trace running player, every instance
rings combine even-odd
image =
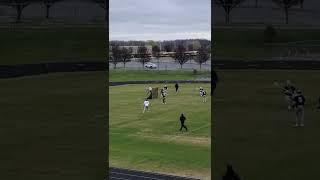
[[[180,130],[181,132],[184,127],[187,132],[188,130],[184,123],[185,123],[186,118],[183,113],[182,113],[180,117]]]

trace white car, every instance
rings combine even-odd
[[[157,67],[157,65],[153,63],[148,62],[143,66],[146,68],[152,69],[156,69]]]

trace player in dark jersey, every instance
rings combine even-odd
[[[320,109],[320,96],[318,100],[318,105],[317,109]]]
[[[295,127],[300,127],[298,126],[303,127],[304,125],[304,112],[305,98],[300,90],[295,91],[297,92],[296,97],[295,95],[293,99],[295,110],[296,118],[296,122]]]
[[[162,90],[161,88],[160,92],[163,105],[164,104],[166,104],[166,93],[163,88]]]
[[[188,130],[184,123],[185,123],[186,118],[183,113],[182,113],[180,117],[180,123],[181,126],[180,129],[181,132],[184,127],[187,132]]]
[[[175,85],[176,94],[178,92],[179,86],[177,82]]]

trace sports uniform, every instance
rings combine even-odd
[[[161,88],[160,95],[161,93],[162,103],[165,104],[166,104],[166,95],[167,95],[165,91],[162,89]]]
[[[148,111],[150,103],[148,100],[149,99],[146,99],[143,104],[144,104],[143,114],[147,109]]]
[[[203,102],[206,102],[206,91],[202,88],[200,88],[200,96],[203,97]]]

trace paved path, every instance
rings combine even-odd
[[[175,176],[162,174],[147,172],[133,170],[110,167],[109,170],[109,180],[200,180],[195,178],[181,177]]]

